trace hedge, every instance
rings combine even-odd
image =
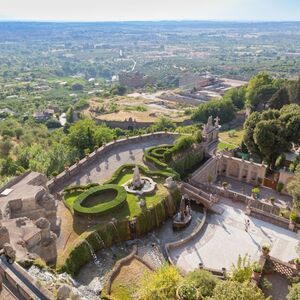
[[[156,146],[152,147],[145,151],[147,152],[152,156],[158,159],[163,159],[164,157],[164,153],[168,150],[174,147],[173,145],[159,145],[161,146]]]
[[[97,183],[91,183],[87,185],[76,185],[70,186],[65,188],[64,191],[66,193],[72,193],[78,191],[83,191],[89,189],[93,187],[99,186],[99,184]]]
[[[178,174],[171,169],[165,170],[150,170],[146,167],[141,165],[137,165],[141,173],[145,175],[152,176],[160,176],[165,178],[170,177],[174,178],[175,179],[179,179],[179,174]],[[134,167],[135,169],[136,164],[124,164],[116,170],[110,180],[106,181],[105,184],[117,184],[121,175],[122,175],[128,171],[132,171]]]
[[[73,205],[73,209],[75,213],[82,215],[82,214],[95,215],[101,215],[112,211],[124,204],[126,202],[127,194],[125,190],[122,186],[111,184],[106,184],[106,185],[94,187],[89,189],[83,193],[78,196]],[[98,204],[92,207],[83,207],[82,204],[84,200],[93,195],[101,194],[105,190],[109,190],[107,189],[116,190],[117,194],[114,200]]]

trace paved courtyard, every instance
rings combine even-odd
[[[108,153],[96,161],[91,163],[88,167],[82,170],[80,174],[73,176],[65,185],[65,186],[91,183],[92,182],[96,182],[100,183],[110,179],[115,170],[124,164],[143,164],[143,151],[147,148],[158,145],[163,144],[170,144],[174,142],[175,137],[152,137],[154,138],[147,141],[139,142],[132,143],[128,145],[124,145],[117,148]],[[64,186],[60,186],[56,192],[60,192],[64,187]]]
[[[284,261],[288,261],[298,256],[296,250],[298,243],[298,237],[296,233],[257,219],[245,215],[243,209],[244,207],[239,204],[234,204],[229,200],[222,199],[220,205],[224,210],[223,215],[209,215],[206,226],[196,239],[184,246],[171,250],[170,255],[178,267],[185,272],[191,271],[198,267],[200,263],[209,268],[220,269],[224,267],[228,270],[237,260],[239,255],[249,255],[251,260],[258,260],[260,253],[260,249],[263,244],[267,243],[272,245],[271,255]],[[246,233],[244,223],[246,219],[250,219],[250,229]]]
[[[217,185],[221,186],[223,181],[224,182],[228,182],[230,187],[229,188],[235,192],[244,194],[248,196],[252,195],[251,189],[252,190],[254,186],[250,184],[243,182],[227,177],[219,176],[217,180]],[[262,187],[261,185],[260,190],[260,194],[262,199],[267,199],[271,196],[274,196],[276,200],[275,203],[280,206],[284,207],[292,202],[292,197],[288,196],[289,195],[280,194],[276,191],[270,188]]]

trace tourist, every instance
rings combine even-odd
[[[248,221],[249,220],[245,219],[245,231],[248,232]]]

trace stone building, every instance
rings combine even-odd
[[[154,84],[155,81],[153,77],[143,74],[139,72],[121,72],[119,75],[119,83],[122,85],[127,86],[133,88],[141,88],[147,85],[148,84]]]
[[[0,189],[0,210],[1,222],[0,231],[1,235],[0,242],[0,247],[7,239],[17,250],[17,255],[21,258],[27,254],[27,252],[36,254],[40,256],[47,262],[51,263],[56,260],[56,235],[59,231],[59,223],[57,219],[57,202],[54,197],[49,191],[47,185],[47,176],[36,172],[27,172],[12,180],[4,187]]]

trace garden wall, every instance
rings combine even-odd
[[[207,213],[205,207],[204,210],[204,214],[202,219],[200,223],[196,229],[194,230],[192,234],[185,238],[171,243],[166,243],[165,246],[165,251],[167,255],[168,259],[171,264],[175,265],[172,258],[170,254],[170,250],[173,249],[177,249],[175,248],[181,247],[185,245],[194,239],[202,230],[206,221]]]
[[[81,170],[85,168],[92,163],[97,160],[104,155],[117,148],[121,146],[132,144],[139,142],[144,142],[148,140],[162,138],[168,138],[168,137],[173,139],[179,135],[178,133],[166,132],[155,132],[157,133],[146,134],[139,136],[125,138],[111,142],[99,148],[86,157],[82,159],[78,162],[69,167],[69,169],[64,171],[54,178],[48,181],[47,185],[50,191],[50,192],[54,192],[60,188],[65,186],[69,181],[73,177],[81,172]]]

